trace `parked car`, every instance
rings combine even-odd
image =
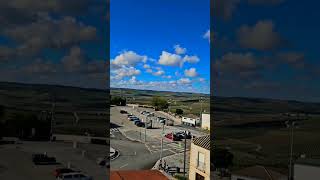
[[[136,125],[138,122],[141,122],[140,119],[137,119],[132,122]]]
[[[184,131],[179,131],[181,132],[177,132],[176,135],[177,136],[181,139],[184,139],[185,138],[185,134]],[[188,131],[186,133],[186,139],[191,139],[192,137],[191,133]]]
[[[93,178],[89,176],[79,172],[74,172],[72,173],[66,173],[62,174],[57,177],[57,180],[93,180]]]
[[[166,123],[166,119],[163,119],[159,120],[159,123],[164,124]]]
[[[145,127],[145,123],[143,122],[139,122],[135,124],[137,125],[135,126],[141,127]]]
[[[128,118],[134,116],[132,114],[128,114],[127,116]]]
[[[78,172],[69,168],[58,168],[54,170],[54,175],[56,178],[62,174],[76,172]]]
[[[123,110],[120,110],[120,113],[123,114],[127,114],[127,111]]]
[[[32,160],[34,164],[38,165],[45,164],[56,164],[56,158],[54,157],[50,157],[45,154],[33,154],[32,156]]]
[[[176,134],[172,133],[169,133],[164,136],[169,139],[174,141],[178,141],[181,140]]]
[[[129,120],[132,121],[139,119],[140,118],[134,117],[130,117]]]

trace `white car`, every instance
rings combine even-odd
[[[82,173],[76,172],[72,173],[66,173],[62,174],[57,177],[57,180],[93,180],[93,178],[86,175]]]

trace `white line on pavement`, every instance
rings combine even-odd
[[[120,168],[120,169],[125,167],[129,165],[127,164],[124,165],[118,168]]]

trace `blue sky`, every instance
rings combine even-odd
[[[62,85],[106,89],[106,73],[107,69],[106,65],[107,57],[106,53],[109,47],[107,29],[107,12],[105,4],[105,0],[71,0],[65,1],[61,0],[47,1],[31,1],[26,4],[24,0],[14,0],[1,2],[0,11],[0,44],[0,81],[6,81],[26,83],[55,84]]]
[[[192,0],[155,0],[151,1],[147,0],[113,0],[110,4],[110,28],[111,33],[110,37],[111,45],[110,49],[111,65],[111,87],[123,87],[141,89],[196,92],[209,93],[210,89],[210,46],[208,38],[204,37],[209,29],[210,17],[210,11],[209,0],[198,1]]]
[[[320,17],[320,14],[318,10],[319,2],[310,2],[301,4],[301,1],[295,0],[216,0],[216,9],[214,9],[215,16],[213,17],[214,45],[213,52],[215,69],[212,73],[215,84],[215,95],[224,96],[261,97],[267,98],[288,99],[307,101],[320,101],[319,91],[320,87],[319,81],[320,69],[318,47],[318,43],[320,39],[319,32],[320,27],[317,22]]]

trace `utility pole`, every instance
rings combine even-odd
[[[183,171],[184,173],[184,177],[186,177],[186,139],[187,133],[188,132],[184,131],[184,171]]]
[[[160,158],[160,164],[162,168],[162,158],[163,146],[163,142],[164,128],[164,124],[162,124],[162,128],[161,139],[161,145]]]
[[[55,100],[53,96],[53,101],[51,111],[50,126],[50,139],[52,142],[53,138],[52,140],[53,130],[53,126],[54,118],[55,104]]]
[[[294,126],[295,124],[292,120],[291,125],[291,135],[290,150],[290,163],[289,168],[290,166],[289,173],[289,180],[293,180],[293,176],[292,169],[293,171],[292,167],[293,151],[293,146],[294,138],[293,140],[294,130]]]
[[[145,120],[145,143],[147,141],[146,138],[148,136],[146,136],[147,122],[147,118],[149,117],[146,117]]]

